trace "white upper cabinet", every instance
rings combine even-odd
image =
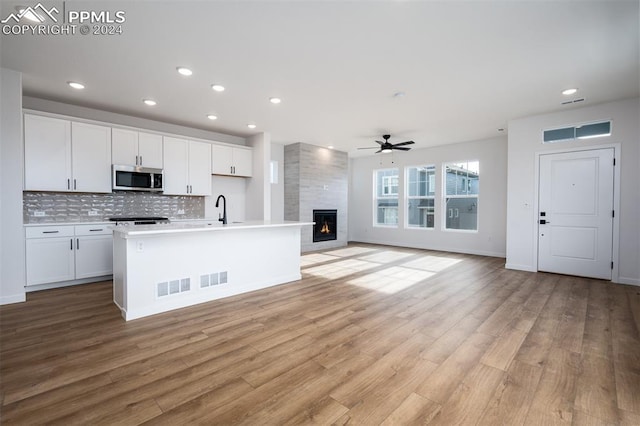
[[[25,190],[60,191],[68,191],[71,187],[71,122],[68,120],[25,114],[24,119],[25,167]]]
[[[239,147],[233,147],[225,145],[218,145],[214,144],[212,147],[212,158],[211,164],[212,170],[212,174],[233,176],[252,177],[252,152],[251,148]]]
[[[111,128],[107,127],[84,123],[72,122],[72,152],[73,190],[81,192],[103,192],[108,193],[112,192],[111,175]]]
[[[111,129],[107,127],[55,118],[25,114],[24,136],[25,140],[25,190],[94,192],[111,192]]]
[[[113,128],[112,133],[112,163],[119,165],[141,166],[160,169],[163,168],[163,143],[161,135],[140,132],[133,130]]]
[[[211,144],[170,137],[164,137],[164,194],[173,195],[211,195],[211,165],[209,160],[211,156]]]

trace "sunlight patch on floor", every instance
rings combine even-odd
[[[327,262],[340,259],[339,257],[331,256],[320,253],[311,253],[309,254],[301,255],[301,267],[313,265],[320,263]]]
[[[323,252],[326,254],[333,256],[345,257],[349,257],[358,255],[375,251],[379,250],[374,248],[360,247],[355,247],[350,247]]]
[[[392,262],[403,259],[407,257],[414,256],[416,253],[410,253],[399,251],[387,250],[383,252],[376,253],[365,256],[361,258],[363,260],[382,263]]]
[[[348,284],[355,285],[359,287],[377,291],[387,294],[394,294],[427,279],[436,274],[435,272],[420,271],[399,267],[393,267],[386,270],[372,273],[347,281]]]
[[[440,256],[423,256],[421,258],[404,263],[402,266],[416,269],[433,272],[438,272],[464,261],[461,259],[452,258]]]
[[[303,272],[316,276],[332,279],[342,278],[346,276],[380,266],[380,265],[376,263],[366,262],[354,259],[348,259],[329,264],[312,267],[304,270]]]

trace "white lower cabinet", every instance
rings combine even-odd
[[[103,276],[112,274],[112,249],[113,245],[112,230],[104,224],[94,225],[68,225],[25,227],[26,245],[27,286],[52,283]]]

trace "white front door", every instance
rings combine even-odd
[[[605,279],[610,280],[612,276],[613,206],[614,174],[614,148],[609,148],[554,154],[540,155],[539,165],[538,262],[538,270],[557,273]]]

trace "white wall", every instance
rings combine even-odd
[[[275,161],[277,163],[278,171],[278,179],[277,183],[271,183],[271,220],[278,221],[284,220],[284,180],[282,174],[284,170],[284,145],[272,143],[271,148],[271,161]]]
[[[247,138],[247,144],[253,148],[253,168],[252,177],[247,183],[247,191],[246,216],[247,220],[271,220],[271,195],[270,172],[269,166],[271,159],[271,138],[269,133],[260,133]]]
[[[640,191],[638,187],[640,180],[640,151],[639,147],[640,135],[640,102],[638,98],[608,103],[519,119],[510,121],[508,128],[508,179],[507,268],[533,271],[537,270],[537,212],[533,209],[537,204],[535,174],[537,153],[611,144],[619,144],[621,149],[617,159],[617,165],[620,169],[620,209],[616,214],[619,221],[619,251],[618,264],[614,270],[614,281],[623,283],[640,285]],[[606,119],[612,120],[612,134],[608,137],[552,144],[542,144],[542,130],[552,128]]]
[[[0,221],[0,304],[21,302],[26,300],[24,284],[26,283],[25,254],[25,247],[23,229],[22,194],[23,182],[22,98],[22,87],[21,74],[17,72],[0,68]]]
[[[240,177],[222,176],[212,175],[212,195],[205,197],[205,217],[210,219],[217,220],[223,211],[222,200],[218,209],[214,206],[219,195],[224,195],[226,200],[227,217],[228,223],[245,221],[246,215],[246,191],[247,179]]]
[[[349,201],[349,241],[356,241],[457,252],[505,257],[507,141],[505,136],[493,139],[468,142],[422,149],[413,149],[409,152],[389,154],[378,154],[366,157],[352,158],[350,164]],[[436,197],[435,229],[405,229],[405,207],[403,201],[399,203],[399,224],[397,228],[373,227],[373,174],[376,169],[398,167],[403,177],[405,166],[435,165],[437,174],[436,185],[436,194],[442,194],[442,164],[446,162],[458,162],[468,160],[480,160],[480,187],[478,219],[479,223],[477,232],[444,230],[443,205],[443,197]],[[402,177],[399,190],[400,194],[404,194],[404,179]]]

